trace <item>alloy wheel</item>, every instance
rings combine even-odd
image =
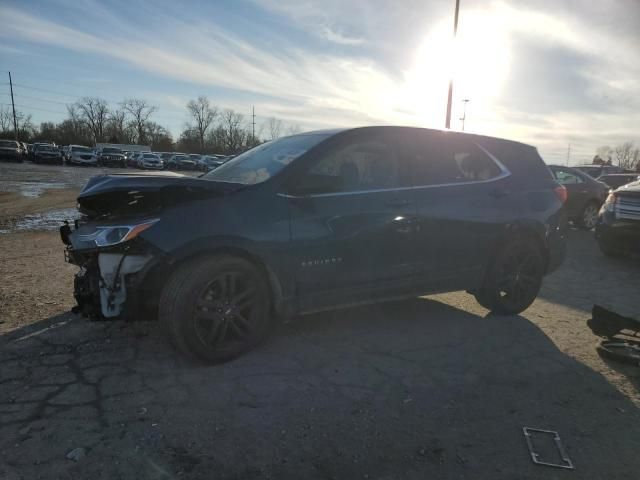
[[[519,305],[527,302],[533,294],[534,298],[538,291],[542,274],[539,259],[535,254],[526,249],[516,249],[509,254],[503,257],[499,265],[496,266],[498,274],[496,286],[499,299],[502,304],[509,307]]]
[[[241,272],[232,271],[223,273],[207,284],[196,302],[194,318],[194,325],[197,338],[206,347],[213,350],[225,350],[245,341],[252,336],[259,320],[260,310],[260,297],[257,286],[253,284],[252,280]]]
[[[597,223],[598,215],[598,208],[593,204],[588,204],[583,213],[583,224],[586,229],[591,229],[595,227]]]

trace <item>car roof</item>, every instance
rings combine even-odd
[[[503,138],[457,131],[452,130],[428,128],[416,126],[390,125],[372,125],[368,126],[363,126],[347,128],[321,129],[298,133],[290,136],[306,135],[309,134],[321,134],[331,136],[349,132],[372,130],[418,130],[433,133],[439,133],[450,134],[457,137],[463,136],[468,138],[496,140],[503,142],[514,144],[531,148],[536,148],[532,145],[517,141]]]

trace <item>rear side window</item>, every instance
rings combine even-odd
[[[308,171],[307,175],[331,177],[335,178],[334,185],[340,186],[339,191],[344,192],[349,192],[396,188],[401,186],[400,166],[397,154],[392,144],[378,139],[362,139],[348,142],[331,151]]]
[[[424,186],[486,181],[500,176],[503,172],[498,164],[476,145],[466,139],[444,134],[421,133],[412,134],[407,142],[404,154],[407,158],[411,171],[413,186]]]

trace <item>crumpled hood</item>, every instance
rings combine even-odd
[[[153,175],[131,174],[111,174],[92,177],[81,191],[77,199],[80,212],[90,217],[126,216],[144,213],[153,213],[179,203],[217,196],[224,196],[240,189],[244,185],[232,183],[211,181],[170,172],[159,172]]]

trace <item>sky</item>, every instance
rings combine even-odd
[[[597,147],[631,141],[640,146],[640,0],[513,0],[507,1],[461,0],[457,39],[452,40],[454,0],[322,0],[150,1],[90,0],[0,0],[0,108],[10,104],[8,70],[12,72],[16,108],[32,115],[35,122],[64,120],[67,105],[83,96],[101,96],[114,107],[125,98],[142,98],[159,107],[152,119],[168,128],[176,138],[188,119],[184,104],[202,94],[222,109],[230,108],[244,114],[247,122],[254,107],[258,129],[271,116],[306,130],[322,128],[388,124],[444,128],[448,81],[454,76],[452,129],[461,130],[464,104],[466,108],[465,131],[513,139],[537,146],[546,162],[575,164],[591,160]]]

